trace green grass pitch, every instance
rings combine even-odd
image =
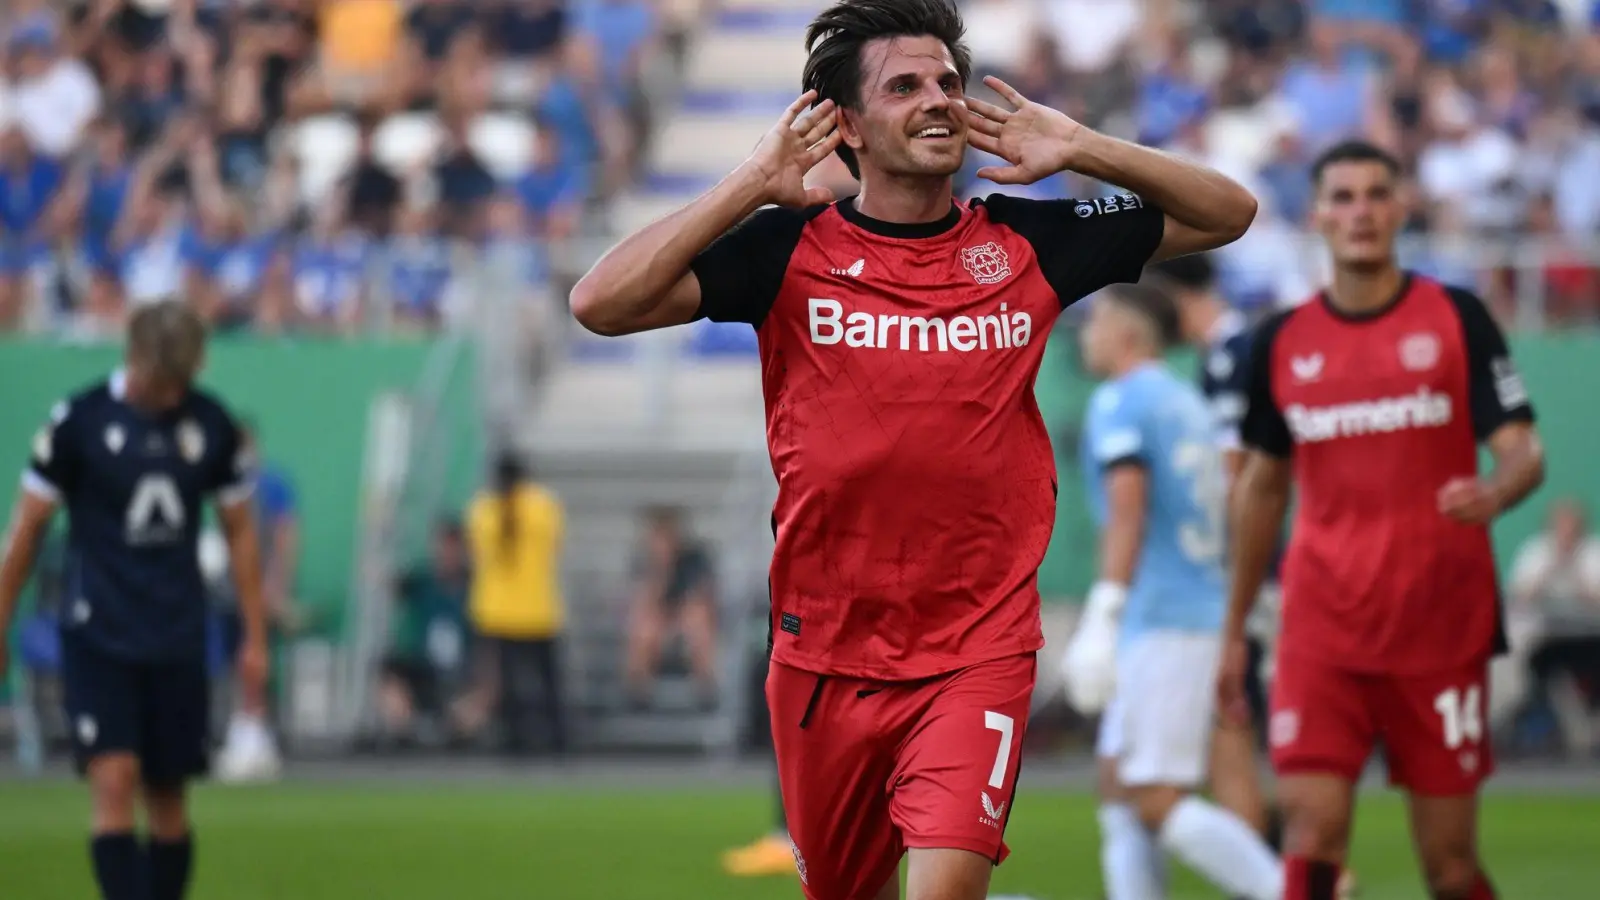
[[[196,799],[198,865],[193,900],[690,900],[793,900],[800,895],[793,877],[733,880],[719,871],[719,852],[759,834],[769,815],[767,795],[751,789],[690,788],[582,790],[522,786],[509,777],[493,784],[296,783],[262,788],[203,787]],[[1494,794],[1484,801],[1484,841],[1488,862],[1503,896],[1515,900],[1588,900],[1600,895],[1600,800],[1584,796]],[[82,900],[94,896],[85,843],[88,798],[79,786],[61,780],[32,783],[0,783],[0,896],[22,900]],[[1035,789],[1020,798],[1008,835],[1015,855],[997,872],[993,893],[1049,900],[1096,900],[1100,895],[1093,800],[1084,794]],[[1354,856],[1366,900],[1420,900],[1425,896],[1415,870],[1401,802],[1391,794],[1363,796]],[[1190,900],[1217,896],[1185,873],[1173,897]]]

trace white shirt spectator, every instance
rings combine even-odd
[[[1045,7],[1047,21],[1067,67],[1077,72],[1097,72],[1105,69],[1118,58],[1128,42],[1140,27],[1143,17],[1140,0],[1049,0]]]
[[[1024,0],[978,0],[962,9],[968,27],[966,39],[976,65],[980,69],[994,68],[1004,72],[1016,71],[1021,64],[1028,49],[1029,37],[1036,33],[1038,18],[1035,5]]]
[[[35,151],[43,155],[59,158],[71,152],[77,145],[85,129],[98,113],[101,101],[100,90],[89,68],[76,58],[60,57],[42,74],[30,80],[21,80],[11,86],[5,99],[0,104],[20,126]]]
[[[1511,592],[1518,599],[1528,597],[1545,617],[1600,617],[1600,537],[1588,536],[1581,538],[1574,551],[1564,558],[1559,557],[1554,539],[1546,532],[1530,537],[1519,549],[1514,562],[1510,580]]]

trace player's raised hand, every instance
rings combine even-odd
[[[1501,511],[1501,502],[1494,492],[1478,478],[1463,477],[1453,479],[1440,489],[1437,496],[1438,509],[1442,514],[1464,524],[1475,525],[1489,524]]]
[[[1246,686],[1249,652],[1247,642],[1241,637],[1230,637],[1225,640],[1218,672],[1217,692],[1218,712],[1230,723],[1236,725],[1248,725],[1252,719]]]
[[[1012,108],[1008,109],[968,96],[966,100],[969,145],[1005,160],[1009,166],[986,166],[976,171],[978,176],[999,184],[1029,184],[1062,171],[1070,158],[1070,145],[1082,126],[1062,112],[1029,100],[1001,79],[989,75],[983,82],[999,94]]]
[[[837,128],[837,109],[833,101],[827,99],[814,107],[809,106],[817,97],[815,90],[805,92],[791,104],[780,119],[762,139],[745,164],[761,177],[764,202],[793,207],[798,207],[830,202],[833,198],[832,191],[824,187],[805,187],[805,175],[835,150],[841,138]]]

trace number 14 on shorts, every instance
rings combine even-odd
[[[1434,708],[1441,718],[1445,746],[1451,750],[1459,749],[1464,743],[1475,745],[1481,742],[1484,730],[1483,725],[1482,690],[1475,684],[1462,689],[1451,687],[1443,691],[1435,698]]]

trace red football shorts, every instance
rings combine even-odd
[[[773,662],[766,685],[783,801],[806,896],[812,900],[866,900],[893,877],[907,848],[964,849],[1000,862],[1008,852],[1001,838],[1012,806],[1024,732],[1036,675],[1035,656],[1031,653],[987,662],[919,682],[883,682],[811,673]]]
[[[1357,780],[1376,744],[1382,744],[1391,784],[1421,795],[1452,796],[1474,793],[1492,773],[1495,763],[1484,716],[1488,705],[1488,664],[1475,663],[1456,670],[1422,675],[1387,675],[1358,672],[1280,652],[1272,690],[1269,736],[1273,766],[1280,775],[1324,773]]]

